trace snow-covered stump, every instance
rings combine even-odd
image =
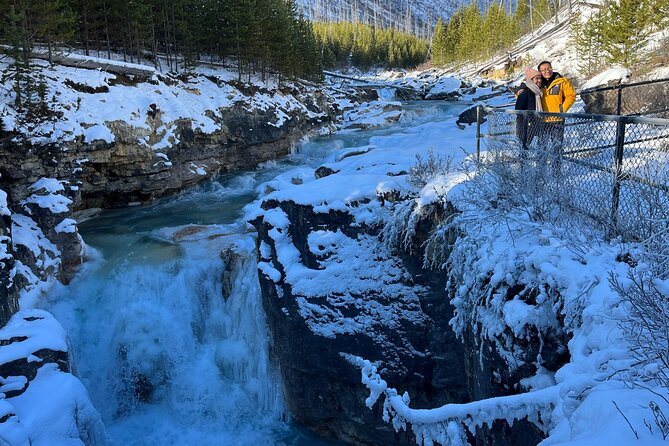
[[[105,430],[99,414],[92,404],[84,386],[72,373],[72,366],[66,334],[63,329],[50,313],[40,310],[24,310],[15,314],[0,332],[0,391],[4,395],[0,402],[0,443],[15,446],[54,446],[80,444],[88,446],[102,446],[106,444]]]

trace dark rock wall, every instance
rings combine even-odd
[[[454,309],[450,303],[452,289],[447,289],[447,272],[427,268],[423,266],[424,243],[435,228],[457,210],[450,206],[446,209],[437,209],[419,222],[412,245],[399,250],[395,254],[410,273],[416,286],[421,288],[420,305],[425,316],[424,323],[405,326],[403,336],[396,338],[397,358],[392,358],[393,354],[363,336],[338,336],[330,340],[314,334],[300,315],[289,283],[283,280],[277,283],[260,272],[259,276],[271,337],[271,356],[281,369],[288,406],[295,419],[317,433],[342,439],[352,444],[369,445],[392,445],[415,444],[415,439],[407,432],[396,433],[389,424],[382,421],[381,403],[369,410],[363,403],[370,393],[361,382],[359,368],[339,356],[340,351],[349,352],[382,364],[392,364],[394,359],[399,359],[401,367],[380,367],[380,373],[389,386],[410,394],[412,408],[433,408],[448,403],[462,403],[494,397],[521,393],[520,380],[535,375],[536,367],[532,364],[540,351],[546,368],[554,371],[568,360],[564,355],[567,340],[562,333],[553,337],[544,335],[541,348],[537,337],[530,340],[511,340],[521,347],[526,365],[512,369],[489,342],[481,340],[471,327],[459,340],[449,325]],[[379,235],[379,229],[351,225],[351,216],[344,212],[314,213],[311,208],[288,202],[265,202],[265,209],[281,208],[289,218],[292,242],[300,252],[302,262],[312,268],[318,267],[318,262],[309,251],[305,241],[309,232],[315,229],[340,230],[354,237],[356,232]],[[538,444],[544,437],[543,432],[529,421],[521,420],[510,426],[503,420],[490,427],[479,428],[471,440],[475,445],[520,446]],[[259,258],[270,263],[285,276],[269,234],[273,227],[260,217],[253,222],[258,232],[258,244],[264,243],[272,247],[270,258],[263,258],[259,247]],[[411,356],[403,352],[402,345],[409,338],[422,353]],[[443,242],[451,245],[458,242],[458,233],[450,231]],[[508,293],[520,293],[520,289],[511,288]]]
[[[290,412],[296,420],[322,436],[339,438],[354,444],[376,445],[415,444],[413,437],[407,432],[398,433],[382,420],[382,408],[377,405],[371,411],[363,404],[369,392],[360,384],[361,372],[339,353],[344,352],[382,363],[398,365],[385,370],[384,378],[394,385],[409,391],[417,404],[428,407],[433,403],[432,374],[432,358],[425,353],[428,342],[428,327],[424,324],[417,324],[407,319],[395,330],[380,333],[386,342],[380,344],[375,337],[364,333],[342,334],[331,338],[315,335],[302,317],[290,284],[284,281],[276,283],[263,274],[259,274],[263,303],[270,331],[270,354],[279,366],[285,389],[285,396]],[[309,251],[306,242],[308,233],[315,229],[341,230],[352,238],[370,228],[351,227],[351,215],[344,212],[316,213],[309,207],[289,202],[269,202],[266,207],[279,206],[290,219],[290,234],[305,266],[318,269],[318,262]],[[267,234],[274,228],[260,218],[253,222],[258,232],[258,242],[263,241],[272,248],[271,262],[282,274],[284,267],[278,262],[273,239]],[[382,296],[369,295],[370,303]],[[408,343],[413,349],[405,348]]]
[[[0,259],[0,326],[4,326],[11,317],[18,309],[18,290],[13,279],[12,274],[15,265],[15,261],[12,254],[11,223],[11,215],[0,215],[0,252],[6,253],[5,257]]]

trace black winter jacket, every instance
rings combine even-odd
[[[530,90],[524,82],[523,82],[520,87],[523,91],[518,95],[515,106],[515,110],[529,110],[536,111],[536,97],[534,93]]]

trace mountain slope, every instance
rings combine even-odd
[[[359,20],[379,26],[387,26],[391,25],[404,31],[422,35],[430,35],[434,25],[439,17],[448,18],[455,10],[459,4],[459,0],[391,0],[387,1],[373,0],[298,0],[298,6],[304,15],[311,20],[318,21],[348,21]]]

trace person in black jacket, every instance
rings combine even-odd
[[[541,89],[542,81],[542,76],[539,71],[529,68],[524,69],[525,75],[524,81],[521,85],[516,101],[515,110],[543,111],[541,98],[543,94]],[[540,131],[541,121],[538,116],[518,114],[516,117],[516,132],[523,149],[526,149],[533,139]]]

